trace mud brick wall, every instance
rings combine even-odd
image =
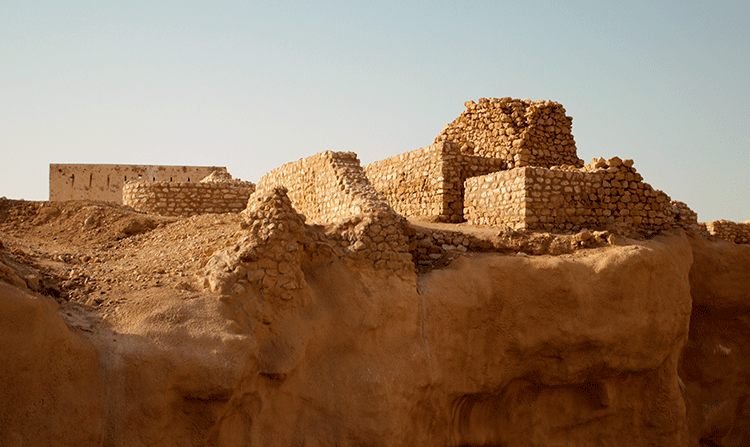
[[[467,178],[501,170],[505,164],[499,159],[462,154],[458,143],[446,142],[439,142],[430,146],[402,154],[365,166],[364,171],[374,187],[387,198],[394,210],[407,217],[414,216],[430,217],[440,221],[459,222],[463,220],[463,190],[464,182]]]
[[[742,244],[746,244],[750,243],[750,222],[740,223],[724,220],[718,220],[705,223],[701,223],[700,226],[714,236],[727,241]]]
[[[504,225],[518,230],[575,231],[585,228],[603,227],[609,224],[622,223],[634,229],[648,233],[668,229],[674,221],[670,199],[665,193],[655,190],[642,179],[632,166],[632,160],[623,161],[616,157],[609,160],[598,159],[581,169],[516,168],[510,171],[471,178],[466,181],[465,213],[468,223],[497,226]]]
[[[466,109],[457,119],[446,125],[441,133],[436,137],[435,142],[450,141],[460,143],[461,153],[496,158],[503,161],[506,169],[525,166],[551,167],[561,165],[583,166],[584,162],[578,158],[574,139],[572,133],[572,118],[567,116],[564,107],[557,102],[540,100],[536,101],[507,98],[482,98],[478,102],[470,101],[465,103]]]
[[[136,210],[142,212],[170,216],[189,216],[208,213],[222,213],[231,212],[238,213],[244,210],[250,196],[255,190],[255,185],[250,182],[210,182],[204,183],[182,182],[152,182],[129,182],[122,189],[122,202]]]
[[[95,200],[116,203],[122,203],[122,188],[129,181],[197,182],[213,172],[226,173],[226,167],[135,165],[84,164],[50,164],[49,181],[49,201],[78,200]]]
[[[387,211],[392,209],[386,200],[370,183],[365,175],[355,154],[351,152],[335,152],[327,151],[313,156],[283,165],[265,175],[258,181],[257,194],[263,195],[280,186],[287,188],[288,196],[296,210],[305,216],[309,223],[332,223],[346,220],[354,216],[367,212]]]

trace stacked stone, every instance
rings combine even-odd
[[[679,201],[673,201],[670,202],[674,224],[683,228],[697,231],[701,230],[698,223],[697,217],[697,213],[690,209],[686,203]]]
[[[283,186],[287,188],[294,207],[307,218],[309,222],[322,224],[343,221],[365,212],[385,211],[391,209],[384,197],[370,184],[361,167],[356,155],[351,152],[335,152],[327,151],[298,161],[286,164],[268,173],[259,180],[257,188],[258,194],[264,194],[279,186]]]
[[[322,259],[329,261],[336,258],[372,268],[386,276],[395,274],[403,279],[415,281],[414,265],[408,250],[408,236],[404,233],[407,227],[405,219],[391,210],[355,216],[328,228],[324,235],[305,226],[305,217],[295,210],[285,188],[277,187],[263,193],[253,195],[246,210],[242,213],[245,220],[244,230],[236,243],[213,256],[206,265],[202,278],[203,286],[217,293],[243,294],[249,288],[254,288],[263,295],[288,300],[307,287],[301,266],[305,260],[315,263]]]
[[[744,224],[726,220],[718,220],[700,224],[701,227],[712,235],[721,239],[739,244],[746,244],[750,243],[750,221],[746,221]]]
[[[300,267],[303,254],[303,244],[306,239],[304,218],[295,211],[284,189],[280,187],[263,196],[254,196],[243,213],[247,223],[244,237],[231,247],[213,256],[206,265],[202,284],[216,293],[244,293],[249,285],[256,287],[261,294],[286,300],[293,298],[296,292],[307,287],[303,273]]]
[[[467,179],[465,183],[464,210],[464,217],[468,223],[476,225],[499,226],[507,226],[513,229],[527,229],[526,177],[528,168],[518,168],[483,176],[478,176]]]
[[[410,227],[405,218],[390,210],[354,216],[350,219],[329,228],[326,235],[329,240],[334,241],[347,257],[354,262],[367,265],[371,265],[377,270],[385,270],[389,272],[394,272],[404,279],[414,278],[414,265],[408,249],[409,239],[407,235]]]
[[[646,233],[657,232],[669,228],[674,221],[669,197],[661,191],[654,190],[634,169],[632,160],[623,161],[616,156],[608,160],[596,159],[581,169],[565,168],[517,168],[512,171],[469,179],[466,183],[465,214],[469,223],[495,226],[504,225],[518,230],[577,231],[583,228],[596,228],[618,223]]]
[[[456,120],[446,125],[434,141],[452,141],[461,144],[461,153],[496,158],[503,161],[506,169],[524,166],[536,166],[547,167],[563,165],[583,166],[583,161],[578,158],[574,139],[572,133],[572,118],[567,116],[564,108],[557,102],[540,100],[536,101],[507,98],[481,98],[478,102],[470,101],[465,103],[466,109]]]
[[[458,143],[440,142],[427,147],[389,158],[366,166],[364,170],[374,187],[383,194],[397,212],[405,216],[433,217],[440,221],[451,222],[463,222],[463,186],[466,178],[497,171],[503,168],[504,164],[500,159],[461,154]]]
[[[242,181],[235,179],[232,178],[231,174],[225,171],[215,170],[201,180],[200,179],[200,183],[235,183]]]
[[[215,182],[211,183],[179,182],[164,182],[138,181],[125,184],[122,190],[122,201],[124,205],[130,206],[137,211],[168,216],[181,216],[186,217],[200,214],[213,213],[241,212],[246,206],[249,197],[255,190],[255,185],[250,182]]]
[[[441,191],[456,189],[442,175],[442,145],[433,145],[389,158],[368,165],[363,168],[367,177],[375,189],[387,199],[394,210],[404,216],[441,216],[443,212],[443,203]]]

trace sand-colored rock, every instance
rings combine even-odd
[[[750,446],[750,389],[750,326],[750,246],[731,243],[720,240],[712,242],[700,237],[692,237],[690,241],[693,249],[694,262],[690,272],[691,292],[693,299],[689,341],[685,347],[680,363],[679,373],[686,386],[687,419],[690,430],[690,445]]]
[[[93,385],[75,397],[101,419],[86,423],[107,446],[209,445],[236,446],[339,445],[534,445],[580,444],[599,438],[602,445],[686,445],[685,411],[675,365],[687,333],[690,302],[688,279],[691,257],[689,245],[678,235],[647,242],[624,241],[624,245],[598,248],[560,257],[466,253],[445,269],[419,276],[419,284],[332,256],[300,263],[306,286],[290,300],[255,292],[251,287],[238,294],[217,295],[198,291],[152,288],[127,294],[99,320],[82,326],[90,311],[67,304],[62,307],[69,325],[90,340],[92,364],[73,363],[87,373],[50,386],[52,390],[76,389],[82,376]],[[5,432],[24,435],[36,428],[5,409]],[[100,445],[57,427],[59,444]],[[32,327],[30,317],[20,314],[15,324]],[[17,354],[13,345],[5,345],[3,356]],[[6,388],[2,399],[19,395]],[[72,334],[52,312],[57,325]]]
[[[93,343],[81,331],[73,331],[64,323],[55,300],[0,282],[0,355],[2,359],[0,372],[0,445],[7,446],[77,445],[82,446],[101,445],[102,437],[107,430],[108,409],[110,402],[105,393],[106,373],[101,367],[99,353]]]
[[[583,445],[594,438],[602,445],[682,445],[687,430],[682,417],[684,407],[674,366],[688,331],[690,300],[687,274],[690,264],[690,248],[682,238],[674,237],[650,243],[600,250],[582,257],[500,257],[489,255],[462,259],[445,270],[436,271],[420,279],[420,292],[426,304],[426,331],[435,378],[434,407],[451,408],[451,445]],[[635,404],[644,395],[652,396],[647,405]]]
[[[705,307],[727,312],[748,308],[750,304],[750,247],[746,244],[737,244],[720,240],[714,242],[701,237],[691,237],[694,261],[690,272],[691,282],[691,294],[694,300],[695,307]]]

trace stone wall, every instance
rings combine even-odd
[[[288,195],[295,209],[306,217],[308,223],[332,223],[344,221],[363,213],[375,213],[379,211],[393,211],[382,194],[375,190],[366,177],[355,154],[351,152],[335,152],[327,151],[307,158],[286,164],[266,174],[258,181],[257,194],[262,195],[281,185],[288,190]]]
[[[507,98],[482,98],[478,102],[470,101],[465,103],[466,109],[456,120],[446,125],[441,133],[436,137],[435,142],[450,141],[459,143],[462,154],[486,156],[503,160],[506,169],[525,166],[549,167],[563,165],[582,167],[585,163],[576,155],[576,147],[572,132],[572,118],[567,116],[564,107],[557,102],[540,100],[536,101]]]
[[[693,231],[705,231],[700,228],[697,218],[697,213],[691,209],[689,207],[685,202],[671,200],[672,216],[675,224],[683,228],[692,230]]]
[[[623,161],[616,157],[606,161],[600,158],[580,169],[544,168],[524,167],[468,179],[466,183],[465,215],[469,223],[482,225],[507,226],[517,230],[576,231],[583,228],[595,228],[618,223],[646,232],[656,232],[667,228],[673,223],[671,199],[664,193],[654,189],[634,170],[632,160]]]
[[[122,203],[131,207],[137,211],[168,216],[189,216],[208,213],[221,213],[232,212],[239,213],[245,209],[250,196],[255,190],[255,185],[250,182],[233,181],[229,182],[206,182],[200,183],[188,182],[150,181],[134,181],[126,184],[122,189]]]
[[[323,251],[332,250],[339,257],[343,257],[352,262],[373,266],[377,270],[413,274],[414,268],[408,248],[408,226],[406,220],[394,211],[385,198],[371,185],[354,153],[326,151],[282,166],[266,174],[259,180],[256,192],[249,199],[246,210],[243,214],[249,222],[249,229],[263,237],[282,230],[275,230],[274,220],[264,216],[270,213],[274,216],[273,207],[284,207],[287,199],[295,211],[303,216],[306,224],[322,225],[325,229],[325,236],[322,240],[313,234],[313,244],[318,244]]]
[[[408,236],[410,225],[390,208],[374,211],[365,209],[362,213],[336,223],[324,225],[323,229],[305,224],[306,218],[296,210],[284,186],[266,187],[252,195],[242,216],[245,220],[234,244],[214,255],[207,263],[202,278],[203,286],[215,292],[225,294],[241,294],[251,287],[267,297],[292,300],[307,288],[303,266],[325,265],[337,260],[353,265],[370,268],[384,277],[397,276],[416,285],[416,277],[412,256],[408,250]]]
[[[416,216],[430,217],[440,221],[459,222],[463,220],[463,208],[464,182],[467,178],[497,171],[503,168],[504,164],[500,159],[461,154],[459,144],[441,141],[430,146],[385,159],[365,166],[364,171],[374,187],[387,198],[394,210],[407,217]]]
[[[745,223],[740,223],[724,220],[718,220],[705,223],[701,223],[700,226],[714,236],[727,241],[742,244],[746,244],[750,243],[750,221],[746,221]]]
[[[133,165],[87,164],[50,164],[49,181],[49,201],[79,200],[91,200],[121,203],[123,186],[129,181],[139,180],[144,181],[197,182],[215,171],[226,172],[226,167],[173,166]]]

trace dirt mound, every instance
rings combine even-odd
[[[204,279],[200,271],[216,251],[227,247],[245,235],[243,219],[237,214],[208,214],[185,218],[149,215],[134,211],[131,207],[101,202],[70,201],[66,202],[34,202],[0,199],[0,233],[6,242],[5,265],[12,265],[16,274],[2,273],[17,285],[24,283],[33,290],[64,300],[71,299],[93,305],[112,303],[111,297],[126,292],[157,287],[195,288],[197,279]],[[521,233],[484,227],[432,223],[414,220],[405,230],[409,239],[409,248],[417,273],[423,274],[437,268],[444,268],[464,253],[477,252],[530,255],[573,253],[579,249],[601,247],[618,243],[617,236],[609,232],[590,232],[585,230],[577,234]],[[333,235],[341,229],[333,227],[313,230]]]
[[[7,247],[3,249],[7,264],[13,264],[22,278],[28,275],[37,277],[41,283],[35,290],[65,300],[72,299],[90,304],[108,303],[110,297],[133,290],[141,290],[151,287],[192,287],[193,277],[203,261],[217,249],[224,247],[239,228],[240,217],[234,214],[210,214],[187,218],[173,218],[141,214],[125,206],[96,202],[31,202],[2,200],[0,204],[0,231]]]

